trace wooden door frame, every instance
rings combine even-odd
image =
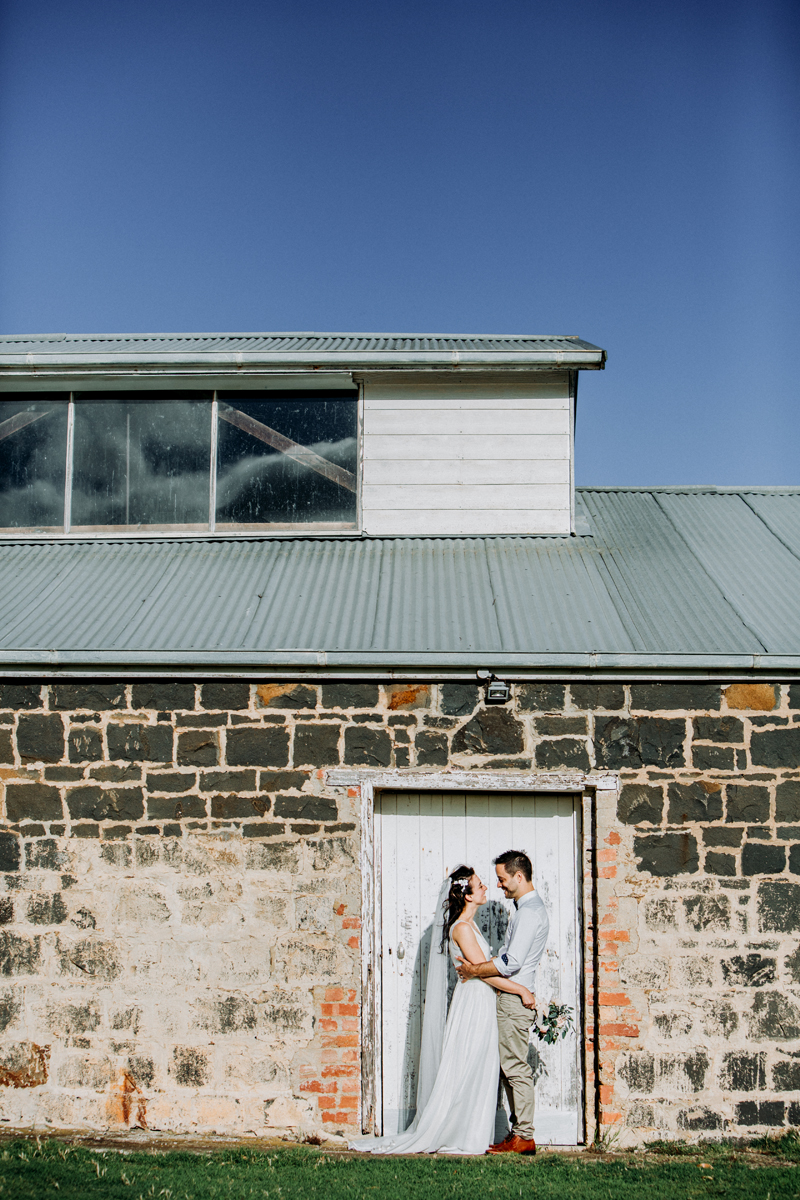
[[[601,800],[615,804],[620,785],[619,776],[613,773],[553,772],[421,771],[411,768],[389,770],[332,769],[324,773],[329,786],[359,790],[361,815],[360,864],[362,883],[361,1099],[360,1112],[362,1132],[375,1133],[377,1114],[382,1111],[382,1077],[380,1068],[382,1043],[381,1006],[378,965],[382,951],[381,932],[377,918],[381,911],[380,848],[375,820],[375,792],[400,791],[567,793],[581,796],[580,825],[576,850],[576,871],[579,900],[579,932],[583,945],[579,991],[582,1014],[576,1025],[583,1030],[582,1077],[583,1145],[595,1139],[599,1117],[599,1028],[598,989],[591,985],[597,974],[597,806]]]

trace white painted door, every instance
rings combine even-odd
[[[381,961],[382,1099],[383,1133],[403,1131],[414,1116],[422,1011],[433,914],[443,877],[460,864],[471,865],[489,887],[487,902],[477,919],[494,950],[499,947],[512,906],[497,888],[492,859],[507,849],[524,849],[532,859],[535,883],[550,917],[550,936],[539,968],[536,992],[539,1003],[553,999],[574,1009],[579,1030],[579,922],[576,865],[578,797],[558,794],[406,792],[381,794],[376,799],[376,851],[379,936],[376,940]],[[582,1140],[581,1089],[578,1034],[574,1033],[551,1047],[533,1038],[529,1057],[536,1077],[536,1138],[542,1144],[572,1145]]]

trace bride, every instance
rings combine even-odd
[[[443,884],[433,930],[424,1010],[415,1120],[404,1133],[380,1138],[362,1138],[350,1143],[351,1149],[378,1154],[442,1153],[476,1155],[485,1153],[493,1139],[499,1074],[498,1036],[494,990],[520,994],[524,1007],[533,1008],[536,1000],[527,988],[501,976],[457,982],[447,1014],[447,955],[454,963],[459,956],[476,965],[491,958],[491,948],[475,924],[474,917],[486,898],[487,888],[469,866],[457,868]]]

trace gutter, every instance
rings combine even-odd
[[[287,650],[257,651],[203,651],[100,649],[0,649],[0,676],[40,675],[84,676],[177,674],[234,677],[257,674],[303,677],[474,679],[476,668],[491,669],[510,682],[537,679],[698,679],[769,678],[775,680],[792,680],[800,677],[800,655],[737,654],[729,655],[614,653],[547,654],[480,652],[434,652]]]

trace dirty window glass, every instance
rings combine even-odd
[[[20,398],[0,400],[0,526],[35,531],[59,531],[63,527],[64,511],[67,430],[67,407],[61,396],[57,401],[31,395]]]
[[[357,404],[351,393],[340,398],[260,397],[238,393],[219,393],[219,409],[216,508],[216,527],[244,528],[265,524],[323,524],[328,527],[352,527],[356,520]]]
[[[100,530],[118,526],[138,527],[153,526],[199,531],[208,527],[209,513],[211,427],[212,410],[210,393],[207,399],[79,399],[75,406],[74,457],[72,492],[72,527]]]
[[[301,527],[312,529],[353,529],[357,518],[357,401],[355,392],[158,392],[4,394],[0,399],[0,532],[37,534],[70,533],[242,533]]]

